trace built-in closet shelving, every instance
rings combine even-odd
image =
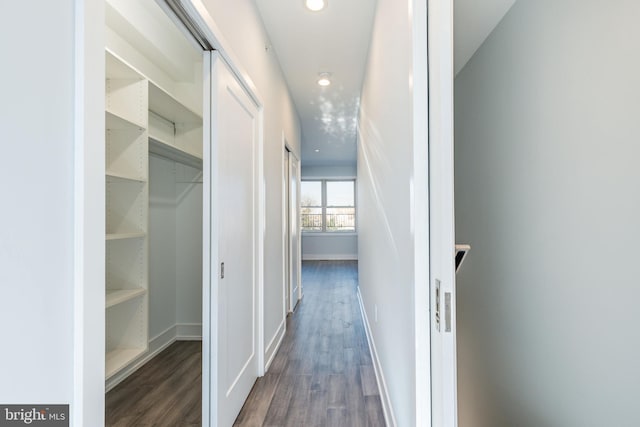
[[[196,168],[202,168],[202,117],[108,49],[106,55],[105,113],[106,189],[106,379],[110,378],[149,350],[149,152],[153,153]]]
[[[152,153],[198,168],[202,169],[202,117],[182,104],[162,89],[151,82],[149,88],[149,148]]]
[[[148,219],[148,80],[107,51],[106,56],[105,109],[106,209],[106,378],[110,377],[146,351],[148,347],[148,244],[147,237]]]

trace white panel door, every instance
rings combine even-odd
[[[429,113],[430,237],[430,274],[431,346],[432,426],[445,427],[457,427],[456,331],[455,250],[454,215],[454,189],[453,124],[453,0],[429,0],[428,5]]]
[[[289,297],[290,305],[289,310],[293,311],[299,299],[302,299],[301,272],[301,260],[300,230],[299,215],[300,174],[300,163],[293,153],[289,152],[289,233],[290,239],[289,250],[289,271],[290,289],[291,293]]]
[[[291,197],[290,192],[290,168],[289,164],[290,158],[290,153],[288,149],[284,149],[284,169],[283,173],[284,177],[284,221],[283,225],[284,231],[284,247],[285,263],[284,270],[285,282],[284,286],[285,302],[285,314],[292,311],[291,296],[291,224],[291,214],[290,201]]]
[[[211,204],[208,208],[211,214],[210,243],[211,262],[210,281],[210,316],[211,324],[208,356],[210,360],[210,418],[212,426],[226,427],[232,425],[258,376],[257,333],[258,270],[257,266],[258,234],[258,190],[256,182],[259,135],[259,112],[257,107],[241,86],[222,59],[214,51],[211,55],[211,167],[210,174]]]

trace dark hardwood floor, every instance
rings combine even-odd
[[[246,427],[269,426],[321,426],[368,427],[384,426],[384,419],[374,371],[357,298],[357,263],[348,261],[303,262],[302,269],[304,296],[293,315],[287,319],[287,331],[281,346],[266,375],[258,379],[234,425]],[[122,427],[143,426],[201,426],[201,342],[176,342],[106,395],[106,426]]]
[[[200,341],[180,341],[173,344],[113,389],[106,394],[106,426],[120,427],[173,426],[201,426],[201,384],[202,346]]]
[[[234,425],[246,427],[253,426],[336,426],[355,427],[384,426],[384,418],[379,394],[356,293],[357,282],[357,263],[353,261],[305,261],[302,268],[304,296],[293,315],[288,318],[285,338],[267,374],[257,381]]]

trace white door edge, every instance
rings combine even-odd
[[[453,125],[453,90],[454,78],[453,55],[453,0],[429,0],[428,6],[429,114],[430,238],[431,378],[432,426],[457,427],[456,333],[455,252]],[[439,311],[439,322],[436,315]]]

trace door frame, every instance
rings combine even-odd
[[[283,141],[285,150],[289,153],[286,175],[288,181],[286,185],[287,191],[283,202],[286,218],[287,236],[289,240],[287,244],[289,249],[287,256],[288,271],[285,272],[288,286],[286,290],[285,303],[287,313],[292,313],[302,297],[301,263],[302,259],[301,250],[302,239],[300,227],[300,211],[299,206],[300,200],[301,170],[301,163],[295,154],[289,147],[283,134]],[[297,204],[294,208],[297,212],[296,218],[297,222],[297,252],[294,257],[291,251],[291,233],[290,235],[291,226],[290,222],[292,207],[287,203],[289,202],[292,162],[291,164],[292,157],[298,172],[296,191],[297,193],[296,198]],[[297,291],[294,296],[291,279],[294,261],[297,263],[297,273],[295,278],[297,282]],[[289,302],[289,306],[286,306],[287,297]]]
[[[289,154],[291,153],[283,131],[282,137],[283,155],[282,163],[283,185],[282,192],[283,196],[282,205],[282,215],[283,221],[282,225],[283,251],[283,258],[285,262],[283,264],[283,320],[290,311],[290,289],[291,285],[290,280],[290,225],[290,214],[289,207],[290,199],[289,195],[290,191],[290,167],[289,163],[290,161]],[[285,333],[286,331],[286,321],[285,323]]]
[[[453,5],[452,0],[428,0],[427,51],[428,62],[429,180],[429,236],[430,252],[429,263],[431,346],[431,425],[456,427],[458,422],[457,411],[456,321],[455,247],[454,166],[454,114]]]
[[[105,99],[104,85],[105,79],[105,25],[94,25],[105,22],[104,3],[87,0],[75,0],[74,35],[74,153],[73,192],[74,207],[73,218],[74,229],[73,302],[73,393],[70,397],[70,417],[74,426],[93,425],[104,426],[104,417],[96,419],[96,414],[104,414],[105,408],[105,251],[104,235],[105,225],[105,151],[101,145],[94,142],[104,139],[105,125],[104,107]]]

